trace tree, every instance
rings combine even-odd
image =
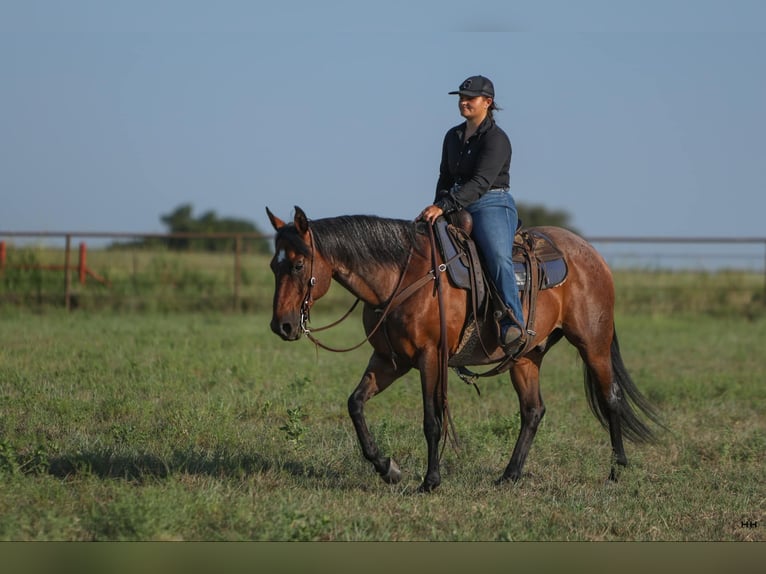
[[[168,227],[168,233],[240,233],[257,234],[261,233],[256,224],[243,219],[233,218],[219,218],[215,211],[207,211],[197,218],[193,217],[193,206],[189,204],[182,204],[173,211],[160,217],[161,222]],[[196,249],[216,252],[233,250],[235,238],[197,238],[173,237],[166,240],[168,248],[177,250],[184,249]],[[243,248],[247,251],[254,251],[258,253],[270,253],[269,243],[265,237],[257,238],[249,238],[243,241]]]
[[[570,214],[562,210],[551,210],[540,204],[525,204],[521,202],[517,204],[517,209],[519,217],[525,227],[540,226],[545,225],[562,227],[572,231],[577,232],[576,228],[570,224]]]
[[[193,208],[191,204],[183,204],[169,214],[161,216],[160,221],[167,226],[169,233],[183,233],[195,231],[195,223],[192,216]],[[179,238],[169,238],[166,240],[168,248],[177,250],[188,249],[190,245],[190,239],[186,238]]]

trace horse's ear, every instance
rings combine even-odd
[[[270,211],[268,207],[266,207],[266,211],[270,221],[275,230],[277,231],[286,225],[285,222],[276,216]]]
[[[295,210],[294,223],[297,230],[302,234],[307,234],[309,226],[307,217],[303,210],[299,206],[295,206]]]

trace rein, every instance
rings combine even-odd
[[[458,259],[459,254],[439,265],[437,259],[437,247],[433,227],[429,225],[429,238],[431,247],[432,267],[426,274],[400,291],[401,286],[412,259],[413,249],[411,249],[405,266],[398,280],[392,296],[380,314],[379,320],[367,336],[357,344],[349,348],[339,349],[328,346],[316,338],[308,327],[310,320],[310,309],[313,302],[312,291],[317,282],[314,274],[315,244],[313,232],[309,227],[309,232],[311,255],[310,278],[300,312],[300,326],[304,334],[317,346],[332,352],[350,352],[368,342],[384,323],[390,312],[424,286],[433,280],[439,306],[440,326],[438,381],[443,401],[443,414],[449,424],[443,426],[444,439],[440,459],[450,435],[454,445],[458,447],[458,441],[451,415],[448,408],[447,395],[448,373],[448,348],[446,328],[446,318],[442,293],[441,276],[452,262]],[[353,312],[361,299],[357,298],[350,308],[341,318],[330,324],[313,330],[318,331],[326,330],[341,323]]]
[[[406,264],[399,278],[392,297],[381,313],[380,318],[374,327],[364,339],[354,346],[342,349],[334,348],[323,343],[312,335],[312,331],[307,325],[310,320],[310,308],[313,300],[311,294],[313,287],[316,283],[316,278],[313,274],[314,254],[314,246],[313,231],[309,228],[309,234],[311,242],[311,276],[304,299],[301,306],[300,325],[303,333],[317,346],[332,352],[349,352],[358,348],[370,340],[383,324],[389,313],[393,309],[427,283],[436,279],[433,270],[400,292],[399,290],[410,264],[412,257],[411,249]],[[339,319],[330,324],[314,329],[315,332],[326,330],[339,324],[349,316],[360,302],[358,297],[348,311]]]
[[[446,326],[446,318],[443,301],[441,276],[454,258],[449,261],[437,266],[437,247],[433,229],[433,225],[429,225],[429,237],[431,245],[432,263],[432,274],[438,268],[439,274],[435,276],[435,287],[439,309],[440,329],[440,339],[438,357],[438,382],[443,402],[443,417],[447,419],[448,425],[443,425],[443,441],[439,459],[441,459],[451,430],[452,443],[455,447],[459,446],[457,436],[448,406],[447,396],[448,378],[448,348]]]

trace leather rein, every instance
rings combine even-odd
[[[434,288],[437,295],[440,319],[440,336],[438,377],[443,403],[443,413],[449,424],[443,426],[444,441],[439,457],[441,458],[451,431],[452,445],[457,448],[459,443],[447,402],[448,362],[448,348],[446,332],[446,321],[441,286],[441,276],[452,262],[458,259],[458,254],[441,264],[437,262],[437,245],[432,225],[428,225],[431,250],[432,267],[426,274],[400,291],[401,286],[412,259],[413,248],[411,249],[405,266],[398,280],[391,299],[382,310],[377,310],[380,314],[379,320],[367,336],[357,344],[349,348],[339,349],[328,346],[317,339],[308,327],[312,302],[312,291],[317,279],[313,273],[315,254],[315,244],[313,232],[309,227],[310,248],[311,252],[310,277],[300,311],[300,326],[303,332],[316,346],[332,352],[349,352],[358,348],[370,340],[383,324],[391,311],[428,283],[435,282]],[[330,324],[314,329],[314,331],[326,330],[339,324],[351,314],[360,301],[358,297],[351,307],[341,318]]]
[[[312,333],[327,330],[339,324],[350,316],[360,301],[358,297],[345,314],[334,322],[311,330],[308,326],[310,319],[310,309],[313,302],[312,291],[316,281],[313,271],[315,252],[313,233],[309,228],[310,247],[311,251],[310,278],[301,306],[300,317],[300,327],[303,333],[317,346],[332,352],[350,352],[360,347],[371,339],[383,324],[391,311],[428,283],[436,281],[438,286],[438,278],[457,257],[451,259],[444,263],[437,265],[435,257],[436,249],[435,240],[432,227],[429,227],[434,266],[422,277],[400,291],[405,276],[409,267],[412,257],[412,248],[408,256],[407,262],[399,278],[391,298],[383,309],[376,310],[380,315],[379,320],[367,336],[357,344],[350,347],[341,349],[328,346],[315,337]],[[441,338],[446,343],[446,336]],[[442,324],[444,319],[442,312]],[[441,295],[439,301],[441,306]]]

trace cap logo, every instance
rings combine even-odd
[[[461,89],[469,89],[472,83],[472,80],[470,79],[466,79],[461,86]]]

